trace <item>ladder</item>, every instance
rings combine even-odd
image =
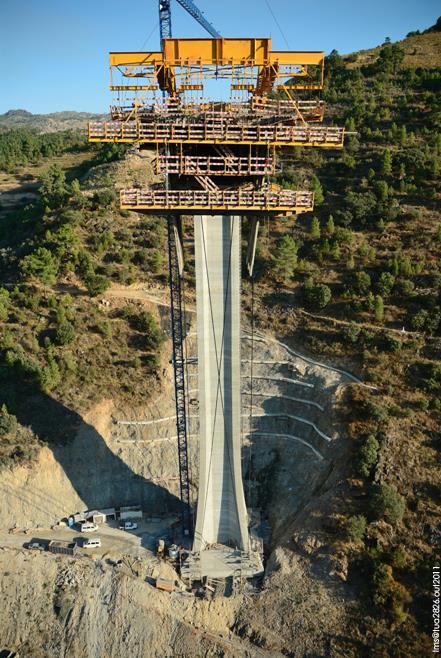
[[[171,319],[175,394],[179,471],[181,501],[183,506],[182,511],[183,532],[186,537],[192,533],[192,521],[190,497],[189,467],[185,385],[185,364],[183,344],[184,335],[183,328],[181,278],[181,267],[179,253],[178,236],[175,218],[169,215],[167,219],[169,267],[169,278],[171,309]]]

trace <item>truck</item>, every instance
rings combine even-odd
[[[120,530],[129,531],[136,530],[138,527],[137,523],[130,520],[125,520],[119,527]]]
[[[77,544],[75,541],[73,542],[58,540],[51,540],[48,545],[48,551],[52,553],[58,554],[75,555],[77,551]]]

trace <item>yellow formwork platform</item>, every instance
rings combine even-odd
[[[163,143],[176,144],[184,143],[193,144],[262,145],[291,147],[296,146],[315,146],[327,148],[342,148],[344,141],[344,128],[322,126],[264,125],[252,126],[228,124],[211,127],[204,124],[166,124],[162,122],[155,123],[123,122],[113,121],[113,122],[89,123],[89,142],[117,142],[163,144]]]
[[[224,211],[228,214],[236,211],[247,212],[276,212],[294,214],[312,211],[314,203],[314,194],[308,191],[278,190],[219,190],[215,191],[203,190],[154,190],[133,188],[120,191],[120,208],[131,210],[160,210],[201,212]]]

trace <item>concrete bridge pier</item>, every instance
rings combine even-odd
[[[209,544],[225,544],[245,551],[249,550],[248,525],[241,468],[240,305],[241,271],[240,247],[241,237],[241,217],[228,215],[195,216],[196,291],[197,303],[198,373],[200,428],[200,475],[195,536],[193,547],[194,552],[203,551]]]

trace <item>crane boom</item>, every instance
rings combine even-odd
[[[180,5],[208,32],[212,37],[216,38],[220,38],[221,36],[211,23],[206,20],[203,14],[195,4],[190,0],[177,0]]]
[[[190,0],[176,0],[213,38],[218,38],[221,36],[210,22],[209,23],[197,6]],[[172,34],[171,13],[171,0],[159,0],[159,12],[160,32],[161,46],[162,44],[162,40],[166,38],[171,38]]]

